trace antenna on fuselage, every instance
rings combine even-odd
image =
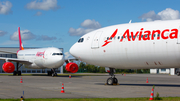
[[[132,20],[130,20],[129,23],[130,24]]]

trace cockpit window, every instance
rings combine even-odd
[[[84,41],[84,38],[80,38],[78,41],[78,43],[80,43]]]
[[[51,55],[63,55],[63,53],[54,53]]]

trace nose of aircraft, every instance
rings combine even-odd
[[[55,61],[54,59],[55,63],[53,64],[57,64],[59,66],[63,65],[65,60],[64,61],[64,56],[63,55],[61,56],[54,57]]]
[[[69,51],[72,56],[76,57],[78,50],[78,48],[75,43],[70,49]]]

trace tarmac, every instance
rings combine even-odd
[[[19,98],[23,96],[23,92],[24,90],[24,97],[27,98],[129,98],[146,97],[150,97],[151,91],[153,87],[153,85],[155,85],[154,94],[155,97],[158,91],[160,97],[180,97],[180,76],[176,76],[155,74],[126,74],[126,76],[125,76],[121,74],[116,74],[116,78],[118,79],[119,83],[118,85],[105,85],[106,81],[110,76],[107,74],[101,74],[98,76],[72,76],[70,79],[67,75],[66,77],[62,76],[53,77],[49,76],[41,75],[37,74],[39,75],[28,76],[14,76],[10,75],[8,76],[4,76],[0,75],[0,98],[2,99],[13,98]],[[64,83],[64,89],[65,93],[61,93],[62,83]],[[20,83],[21,77],[22,77],[23,83]],[[146,83],[147,81],[147,77],[148,79],[148,83]]]

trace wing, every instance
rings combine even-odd
[[[3,60],[13,62],[18,62],[24,64],[31,64],[33,63],[28,60],[19,59],[15,58],[8,58],[0,57],[0,60]]]
[[[13,54],[18,54],[16,52],[6,51],[4,51],[0,50],[0,52]]]
[[[72,62],[70,61],[76,60],[77,61],[79,59],[73,58],[68,58],[70,59],[65,59],[66,64]]]

